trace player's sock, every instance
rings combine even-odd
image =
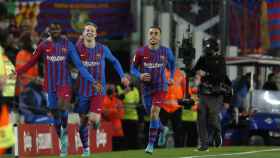
[[[61,123],[62,129],[60,140],[61,140],[61,157],[63,154],[63,156],[67,155],[68,149],[67,151],[68,147],[68,136],[67,125],[68,117],[68,113],[64,111],[62,111],[60,115],[61,119]]]
[[[67,128],[62,128],[61,137],[60,136],[61,146],[61,156],[63,157],[67,155],[68,149],[68,135]]]
[[[61,120],[57,120],[55,124],[54,125],[56,132],[59,138],[61,137]]]
[[[159,125],[159,120],[152,120],[150,121],[149,136],[149,144],[154,144],[156,140],[158,132],[159,127],[160,123]]]
[[[68,112],[64,112],[66,111],[62,112],[61,113],[61,122],[62,128],[66,128],[65,129],[67,128],[68,116]]]
[[[89,127],[88,124],[81,124],[79,128],[79,132],[81,141],[84,149],[88,148],[89,147],[88,142]]]
[[[164,126],[160,120],[158,120],[159,122],[159,132],[162,132],[163,131],[165,126]]]

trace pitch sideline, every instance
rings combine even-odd
[[[247,155],[251,154],[264,152],[275,151],[280,151],[280,148],[276,148],[272,149],[258,150],[256,150],[245,152],[231,153],[223,154],[207,155],[192,156],[180,157],[178,158],[194,158],[209,157],[213,157],[222,156],[226,156],[241,155]]]

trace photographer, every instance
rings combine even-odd
[[[226,75],[226,70],[224,57],[220,54],[219,50],[219,46],[216,40],[212,38],[203,41],[203,47],[204,55],[200,57],[193,69],[192,72],[196,74],[195,77],[195,81],[198,85],[199,104],[198,111],[198,120],[197,124],[198,126],[199,144],[198,151],[208,151],[209,142],[208,137],[208,127],[210,127],[213,134],[213,142],[216,147],[221,146],[222,144],[221,127],[219,117],[220,110],[222,104],[223,106],[225,92],[230,91],[225,87],[230,87],[230,82]]]

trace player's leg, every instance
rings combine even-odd
[[[47,94],[48,101],[48,105],[47,103],[49,109],[52,116],[55,120],[55,122],[54,126],[56,130],[56,132],[60,140],[61,148],[61,154],[59,154],[63,157],[67,155],[67,149],[65,149],[65,142],[62,138],[66,139],[65,138],[65,130],[64,132],[61,128],[62,124],[62,114],[61,110],[58,109],[58,100],[57,93],[55,92],[51,92]]]
[[[145,150],[146,152],[151,154],[153,152],[154,144],[156,140],[157,136],[159,130],[160,131],[162,132],[167,130],[164,130],[164,127],[160,121],[159,116],[160,111],[161,107],[162,104],[163,106],[165,95],[167,94],[164,92],[156,92],[154,93],[153,93],[151,97],[152,97],[152,104],[150,116],[150,120],[149,137],[149,143]]]
[[[74,110],[75,112],[79,113],[80,120],[79,127],[79,133],[80,137],[83,147],[83,155],[81,156],[85,156],[85,157],[90,155],[89,144],[88,142],[89,132],[88,118],[87,114],[89,113],[90,101],[90,97],[83,96],[79,96],[78,103]]]
[[[57,88],[57,89],[58,107],[60,111],[60,116],[62,128],[61,137],[60,136],[61,144],[61,156],[66,156],[68,151],[68,134],[67,130],[68,120],[68,112],[71,108],[72,106],[71,104],[72,90],[70,86],[62,86]]]
[[[93,96],[91,97],[90,106],[89,122],[92,126],[92,127],[96,129],[100,127],[101,114],[102,110],[102,106],[104,98],[104,96],[98,95],[97,96]]]
[[[61,134],[61,122],[59,114],[57,107],[57,96],[55,92],[51,92],[47,94],[47,105],[49,110],[50,108],[50,113],[55,120],[55,122],[54,126],[56,130],[56,132],[59,138]]]
[[[158,125],[156,121],[151,120],[152,112],[153,108],[152,110],[152,96],[150,95],[144,95],[146,96],[142,96],[143,104],[144,102],[144,107],[146,111],[147,115],[151,116],[150,117],[149,135],[148,140],[148,144],[145,150],[146,153],[150,153],[150,155],[153,151],[154,145],[155,140],[156,142],[157,131],[159,124]],[[155,111],[154,109],[153,113]]]

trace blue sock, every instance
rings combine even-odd
[[[88,133],[89,128],[88,124],[81,124],[79,128],[79,132],[81,141],[84,149],[88,148],[89,146],[88,141],[89,131]]]
[[[150,121],[149,136],[149,144],[154,144],[156,140],[158,132],[158,131],[160,124],[159,120],[152,120]]]

